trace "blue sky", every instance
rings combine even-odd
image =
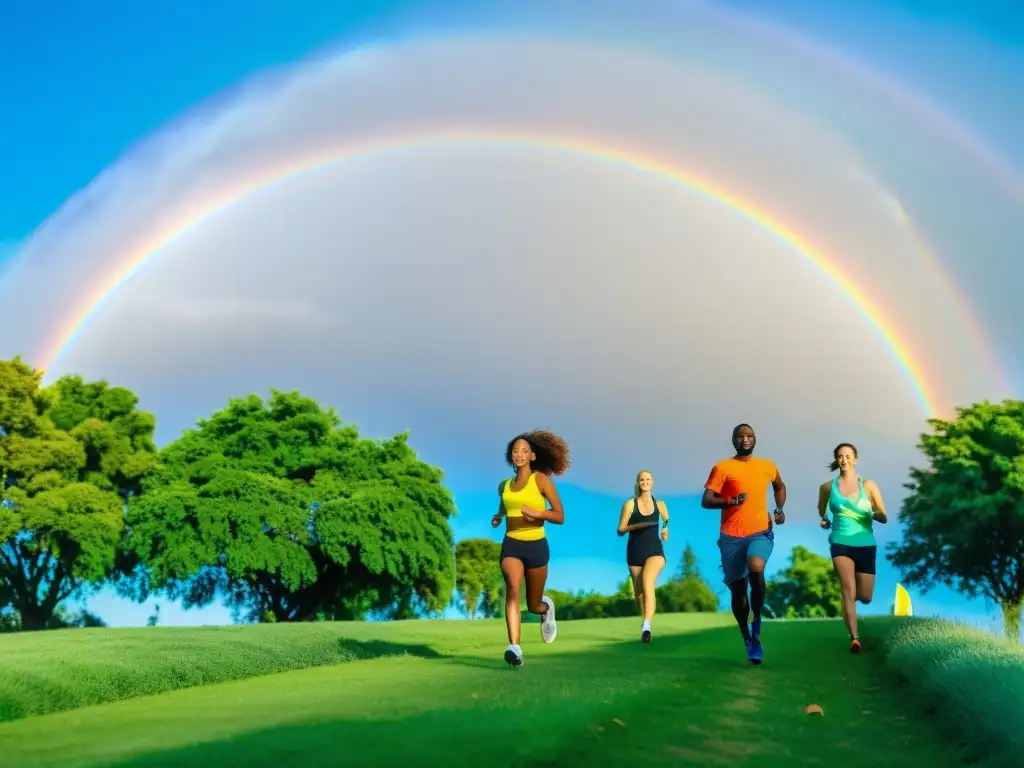
[[[0,71],[6,72],[2,93],[4,128],[0,140],[0,263],[77,190],[82,189],[135,144],[205,101],[209,106],[255,71],[284,64],[336,46],[365,41],[409,13],[431,28],[441,28],[467,10],[457,4],[417,2],[324,2],[296,0],[288,4],[259,0],[222,0],[218,3],[112,0],[84,2],[11,0],[0,11]],[[995,99],[1006,80],[1024,72],[1024,14],[1010,2],[885,2],[827,3],[787,0],[767,4],[743,1],[720,3],[798,26],[815,36],[839,43],[884,71],[896,73],[970,121],[1005,156],[1024,165],[1024,149],[1017,139],[1024,109]],[[552,587],[610,589],[623,577],[623,541],[612,534],[620,498],[565,485],[569,519],[583,521],[553,532]],[[695,547],[705,575],[718,586],[714,514],[700,509],[694,496],[668,496],[674,515],[673,539],[667,550],[674,564],[687,540]],[[456,524],[457,536],[498,536],[486,526],[493,506],[490,480],[454,486],[461,512]],[[985,619],[986,607],[941,591],[918,598],[918,612],[942,612]],[[796,523],[780,532],[773,568],[784,567],[790,544],[802,543],[823,554],[828,550],[820,530]],[[129,606],[101,593],[89,605],[114,624],[143,624],[153,606]],[[186,614],[162,601],[162,623],[222,622],[227,614],[219,607]],[[893,571],[880,562],[878,599],[872,610],[886,610],[895,584]],[[956,57],[955,67],[935,53],[949,34],[978,55]],[[927,21],[935,30],[933,37],[915,38],[907,32]],[[203,414],[176,414],[176,424]],[[998,71],[1001,62],[1022,68]]]

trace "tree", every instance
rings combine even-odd
[[[502,591],[503,581],[499,562],[500,544],[485,538],[472,538],[458,542],[455,549],[456,577],[456,587],[462,599],[462,610],[471,620],[475,616],[482,598],[493,603],[495,599],[503,601]],[[492,604],[487,612],[492,612],[496,609]]]
[[[138,399],[131,391],[101,382],[86,384],[78,377],[64,377],[48,388],[41,387],[41,374],[17,358],[0,362],[0,474],[3,480],[3,497],[0,512],[0,608],[9,607],[16,611],[23,630],[50,628],[55,612],[62,601],[105,579],[113,567],[123,524],[123,494],[139,488],[142,478],[156,465],[156,450],[152,438],[155,421],[151,415],[136,410]]]
[[[700,573],[697,557],[690,544],[686,545],[680,561],[680,565],[674,578],[656,588],[656,593],[658,610],[664,612],[714,612],[718,610],[718,599],[714,591]]]
[[[766,599],[772,616],[789,618],[806,617],[825,617],[832,618],[842,615],[842,589],[830,560],[801,546],[795,546],[791,551],[790,565],[768,583]]]
[[[235,399],[162,450],[162,467],[147,480],[141,498],[128,507],[129,549],[133,556],[120,589],[141,600],[154,590],[182,600],[186,606],[208,605],[220,594],[238,617],[256,621],[294,621],[358,619],[374,613],[395,619],[440,611],[450,599],[454,578],[453,539],[449,519],[455,512],[452,495],[442,484],[442,471],[419,460],[402,433],[384,442],[360,438],[356,428],[342,425],[337,413],[298,393],[273,391],[267,403],[257,395]]]
[[[957,410],[954,420],[928,419],[932,434],[922,434],[919,447],[930,466],[910,469],[911,481],[905,485],[910,492],[901,505],[900,520],[903,525],[903,541],[889,544],[887,558],[900,570],[905,584],[918,586],[925,592],[937,585],[945,585],[971,597],[984,596],[1001,606],[1006,634],[1015,641],[1020,639],[1022,605],[1024,601],[1024,401],[1006,400],[996,405],[987,401]]]
[[[42,628],[49,629],[84,628],[101,628],[107,626],[103,619],[85,609],[73,613],[69,611],[62,605],[58,605]],[[10,610],[0,614],[0,633],[21,632],[24,628],[20,614],[16,611]]]

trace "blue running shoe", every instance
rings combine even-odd
[[[751,634],[755,640],[759,640],[761,631],[761,617],[755,617],[751,624]]]
[[[758,638],[752,637],[751,641],[747,644],[747,649],[748,661],[755,666],[761,664],[763,657],[763,648]]]

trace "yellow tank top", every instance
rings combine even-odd
[[[506,514],[506,535],[511,538],[524,541],[540,540],[546,536],[542,521],[530,522],[523,519],[521,508],[524,504],[536,510],[546,510],[546,499],[538,489],[535,478],[535,473],[531,473],[525,486],[519,491],[511,490],[512,480],[506,480],[502,492],[501,497]]]

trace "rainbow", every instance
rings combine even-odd
[[[879,306],[837,266],[836,259],[758,205],[688,170],[650,156],[613,145],[604,140],[557,137],[520,131],[488,131],[440,130],[372,139],[343,146],[324,147],[266,169],[190,202],[136,242],[128,243],[111,270],[87,290],[44,343],[36,358],[44,372],[52,368],[72,346],[106,302],[152,258],[207,219],[261,191],[300,176],[355,159],[390,151],[444,144],[488,144],[523,145],[575,154],[622,166],[682,187],[733,212],[783,243],[832,282],[880,337],[928,418],[940,413],[936,389],[928,383],[922,364],[917,360]]]

